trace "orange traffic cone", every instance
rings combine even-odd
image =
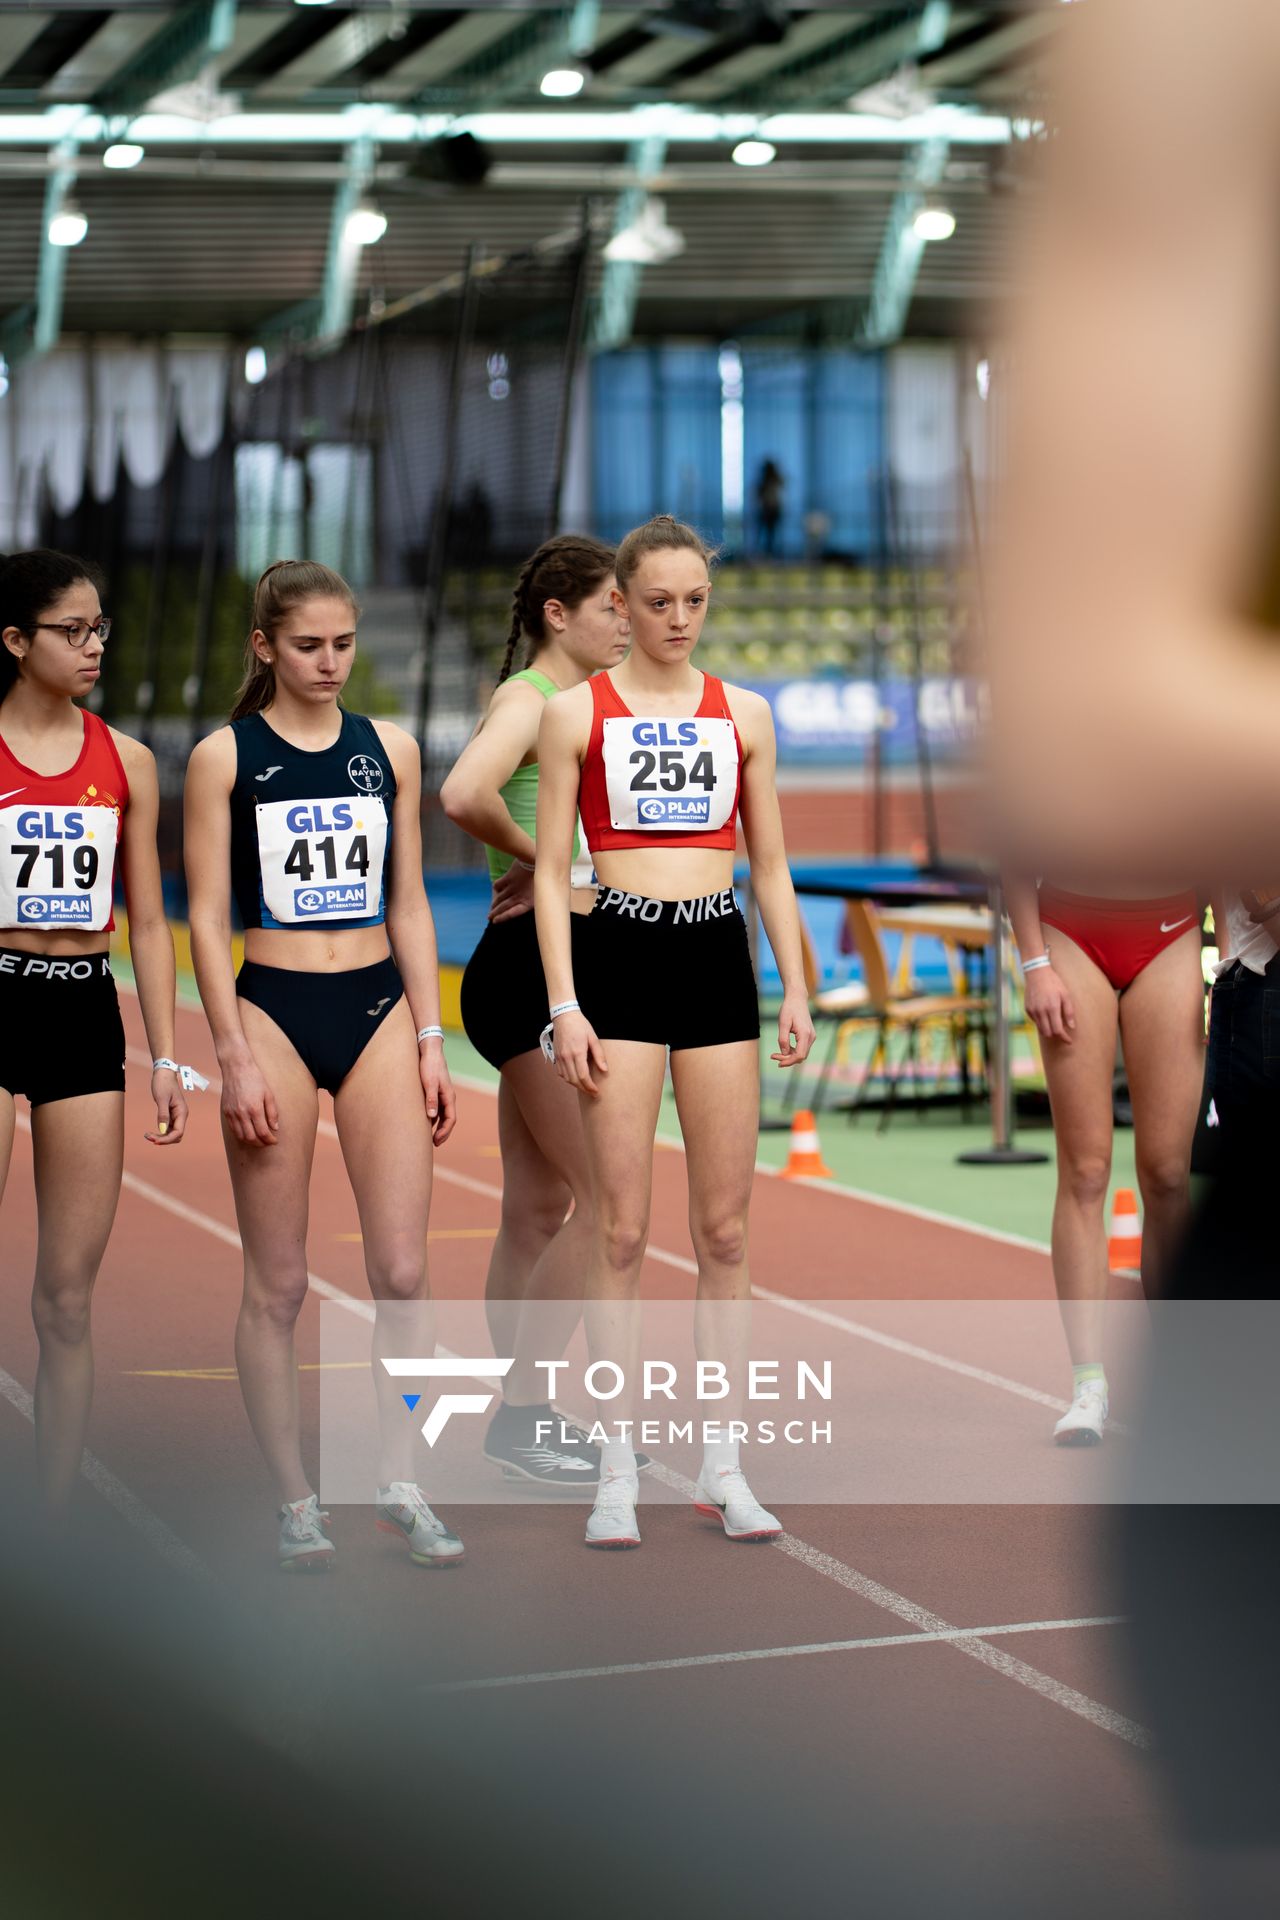
[[[1141,1273],[1141,1230],[1135,1193],[1128,1189],[1118,1189],[1114,1200],[1108,1248],[1109,1270],[1114,1273]]]
[[[814,1177],[834,1177],[822,1160],[814,1113],[808,1110],[797,1110],[792,1120],[788,1160],[780,1176],[785,1179],[794,1179]]]

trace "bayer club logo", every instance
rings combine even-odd
[[[348,761],[348,774],[354,786],[360,791],[367,794],[377,793],[382,787],[384,782],[383,768],[378,761],[365,754],[357,754]]]

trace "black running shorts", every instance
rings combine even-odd
[[[575,956],[575,989],[583,1011],[601,1040],[622,1039],[666,1045],[674,1051],[759,1039],[760,1027],[757,986],[751,962],[745,921],[730,888],[691,900],[661,901],[602,887],[587,925],[580,956]]]
[[[285,1034],[318,1086],[335,1094],[386,1017],[403,996],[403,984],[394,959],[389,956],[373,965],[333,974],[280,969],[245,960],[236,979],[236,995],[259,1007]]]
[[[511,1059],[539,1048],[540,1035],[548,1020],[548,1002],[533,911],[487,926],[464,971],[460,995],[463,1026],[469,1040],[486,1061],[499,1070]],[[574,974],[577,979],[583,936],[590,916],[573,913],[570,917]]]
[[[104,1092],[124,1092],[125,1036],[107,952],[57,957],[0,948],[0,1087],[13,1095],[24,1094],[33,1108],[59,1100]]]

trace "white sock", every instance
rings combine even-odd
[[[707,1443],[704,1448],[703,1472],[711,1478],[720,1472],[735,1469],[739,1466],[739,1442],[736,1440]]]
[[[635,1451],[630,1443],[606,1441],[601,1444],[601,1479],[610,1474],[620,1474],[633,1475],[637,1472]]]

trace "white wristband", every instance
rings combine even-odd
[[[445,1036],[444,1029],[437,1025],[429,1025],[418,1031],[416,1038],[419,1044],[430,1038],[439,1038],[443,1043]]]
[[[207,1090],[209,1083],[208,1079],[200,1074],[193,1068],[165,1057],[152,1060],[153,1071],[168,1070],[178,1074],[182,1088],[187,1092],[195,1090]]]
[[[1045,952],[1021,963],[1021,970],[1024,977],[1032,971],[1052,966],[1051,955],[1046,948]]]
[[[574,999],[552,1006],[549,1010],[551,1022],[562,1015],[572,1011],[580,1011],[580,1004]]]
[[[524,860],[518,857],[513,857],[513,864],[531,873],[535,871],[535,864]]]

